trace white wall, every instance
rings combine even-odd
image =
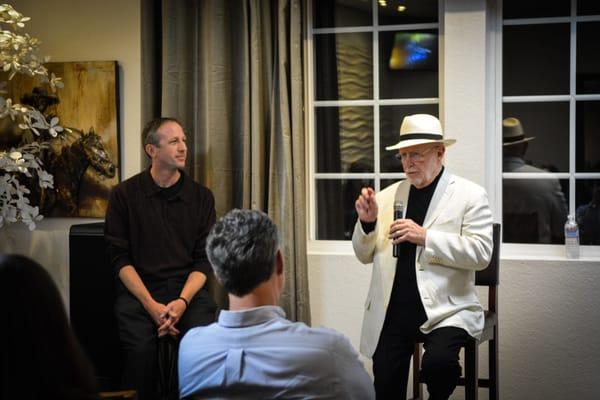
[[[81,61],[118,60],[120,85],[119,89],[121,146],[121,165],[124,179],[140,171],[141,156],[139,135],[141,131],[141,49],[140,4],[139,0],[105,0],[101,1],[83,0],[17,0],[13,5],[18,11],[32,19],[26,25],[27,32],[41,40],[41,54],[50,56],[52,61]]]
[[[487,110],[485,98],[486,60],[486,40],[485,32],[486,24],[485,3],[480,0],[459,1],[447,1],[445,18],[442,22],[443,68],[444,73],[440,75],[441,89],[441,117],[446,134],[450,137],[457,139],[457,143],[448,148],[446,155],[446,165],[455,173],[484,186],[486,165],[484,154]]]
[[[141,125],[141,55],[140,0],[105,0],[101,1],[81,0],[19,0],[10,2],[16,10],[31,18],[24,30],[42,41],[41,54],[51,56],[51,61],[76,61],[117,60],[119,65],[120,139],[120,162],[122,178],[126,178],[140,171],[141,165],[140,139]],[[14,252],[29,255],[50,270],[64,297],[68,298],[68,232],[71,224],[97,221],[92,219],[67,219],[55,218],[41,221],[35,233],[29,233],[24,225],[19,223],[0,229],[0,252]]]
[[[568,261],[554,255],[545,257],[546,261],[522,255],[515,257],[502,256],[499,295],[500,396],[501,400],[544,399],[600,399],[600,388],[595,383],[600,365],[600,259],[589,258],[578,261]],[[458,143],[448,149],[446,163],[451,170],[486,187],[494,208],[496,178],[494,167],[498,162],[497,152],[490,151],[489,145],[498,142],[493,131],[495,104],[495,72],[486,65],[493,57],[493,40],[486,36],[486,32],[494,33],[493,20],[488,18],[488,2],[481,0],[449,1],[445,2],[447,12],[442,22],[444,74],[441,78],[441,117],[449,136],[458,139]],[[349,243],[309,242],[309,283],[313,324],[333,327],[348,336],[358,349],[363,309],[370,276],[370,266],[361,265],[354,257]],[[487,376],[487,350],[481,346],[480,374]],[[463,398],[463,390],[458,388],[452,399]],[[487,399],[487,392],[480,389],[480,398]]]
[[[596,384],[597,372],[600,368],[600,268],[599,261],[557,261],[503,260],[501,264],[499,293],[500,399],[505,400],[595,399],[600,398],[600,390]],[[323,254],[316,249],[309,257],[309,277],[313,325],[333,327],[348,336],[355,347],[359,344],[363,307],[370,275],[370,266],[362,265],[351,255],[341,251],[336,254]],[[480,372],[487,377],[487,347],[481,346]],[[462,398],[462,390],[458,389],[452,399]],[[480,399],[488,399],[486,390],[480,390]]]

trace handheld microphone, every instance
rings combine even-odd
[[[404,209],[404,205],[402,201],[397,199],[394,203],[393,209],[394,215],[393,214],[394,221],[398,219],[402,219],[403,217]],[[400,244],[395,244],[397,245],[393,245],[393,257],[399,258],[400,254]]]

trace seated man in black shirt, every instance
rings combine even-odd
[[[353,245],[357,259],[366,264],[373,263],[371,283],[365,309],[361,342],[361,353],[373,359],[374,384],[377,399],[405,399],[410,361],[416,342],[424,342],[425,351],[422,362],[421,376],[427,385],[431,400],[448,399],[454,390],[460,375],[459,352],[469,337],[480,337],[484,324],[484,314],[474,287],[475,271],[487,267],[492,253],[492,217],[485,190],[476,184],[452,174],[443,165],[446,146],[453,144],[455,140],[445,139],[439,120],[432,115],[416,114],[404,118],[400,131],[400,141],[385,150],[396,150],[407,179],[389,186],[376,195],[372,188],[363,188],[355,204],[359,219],[356,224],[353,236]],[[394,203],[406,205],[405,215],[397,217]],[[392,246],[399,246],[399,256],[394,258]]]
[[[166,335],[179,337],[192,327],[210,324],[214,321],[216,306],[204,286],[210,266],[205,253],[205,240],[216,219],[213,196],[210,190],[195,182],[182,171],[185,165],[187,151],[185,134],[180,123],[173,118],[159,118],[147,124],[143,132],[145,150],[152,163],[150,168],[126,180],[115,187],[111,194],[106,216],[105,232],[111,264],[120,281],[115,306],[121,341],[127,357],[125,364],[124,385],[137,390],[139,400],[153,399],[157,397],[158,367],[157,346],[159,337]]]

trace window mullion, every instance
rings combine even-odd
[[[378,8],[378,4],[376,0],[372,0],[373,8],[373,45],[372,49],[373,59],[373,96],[374,100],[373,111],[373,124],[374,146],[374,170],[375,174],[374,185],[374,191],[379,192],[381,188],[380,179],[380,128],[379,105],[379,57]]]
[[[500,154],[496,159],[495,167],[496,177],[500,175],[500,179],[496,179],[495,192],[495,201],[496,207],[495,214],[498,221],[503,222],[503,180],[502,176],[503,168],[503,146],[502,131],[503,109],[503,60],[504,56],[503,51],[503,36],[504,32],[503,17],[503,0],[499,0],[497,6],[497,16],[496,23],[497,31],[501,33],[496,37],[496,81],[495,96],[499,96],[500,100],[496,102],[496,110],[495,127],[497,140],[494,142],[494,146],[498,146]]]
[[[305,158],[308,169],[309,195],[308,193],[309,217],[309,227],[308,234],[310,239],[316,239],[317,224],[316,189],[315,167],[316,163],[315,150],[315,134],[316,130],[315,123],[315,117],[316,109],[314,97],[314,85],[316,73],[316,64],[314,55],[313,26],[313,1],[306,2],[307,17],[306,22],[308,35],[306,57],[307,84],[306,86],[308,102],[307,125],[309,131],[308,136],[308,156]]]
[[[571,0],[571,7],[570,30],[570,74],[569,127],[569,208],[569,214],[575,215],[576,193],[575,178],[576,158],[576,126],[575,122],[576,114],[576,102],[575,98],[576,92],[576,75],[577,25],[575,18],[576,16],[576,0]]]

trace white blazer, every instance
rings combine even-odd
[[[427,231],[425,247],[417,246],[415,265],[418,290],[427,315],[427,320],[419,329],[425,334],[437,328],[450,326],[462,328],[475,338],[480,337],[484,324],[484,314],[475,289],[475,271],[483,269],[489,264],[493,248],[492,231],[493,221],[485,190],[477,184],[451,174],[446,168],[438,183],[425,217],[423,226]],[[355,226],[352,241],[356,256],[364,264],[373,264],[370,286],[365,305],[360,351],[369,358],[374,354],[382,329],[395,275],[397,259],[393,257],[391,241],[388,237],[390,226],[393,220],[393,205],[397,189],[399,198],[407,205],[410,182],[405,180],[388,187],[376,195],[378,210],[376,227],[371,233],[365,235],[359,220]]]

